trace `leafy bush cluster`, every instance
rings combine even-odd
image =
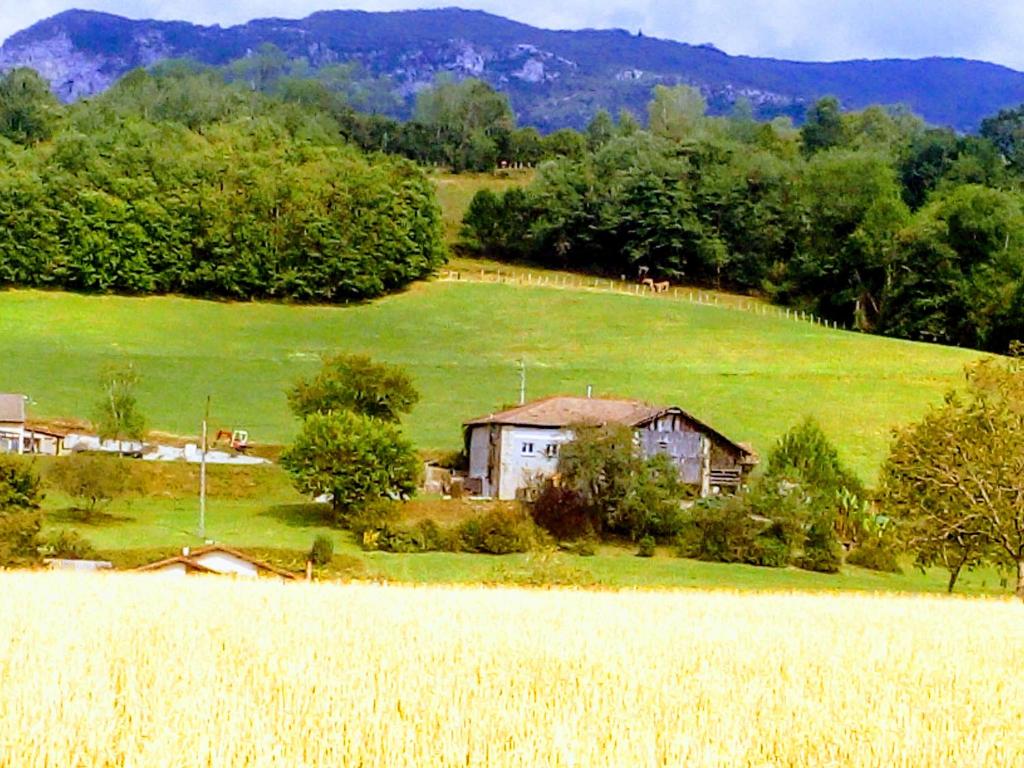
[[[130,74],[102,97],[66,109],[47,140],[22,146],[0,137],[0,286],[34,286],[103,293],[171,293],[233,299],[280,299],[315,302],[346,302],[374,297],[397,289],[432,272],[444,259],[439,210],[430,180],[409,161],[377,155],[370,157],[345,144],[338,131],[313,110],[238,93],[206,80],[189,81],[196,98],[217,106],[189,121],[160,101],[182,89],[179,75]],[[19,70],[6,78],[28,76]]]
[[[843,562],[844,546],[853,547],[859,565],[882,570],[896,570],[896,546],[892,537],[884,534],[885,525],[870,512],[860,481],[842,466],[837,453],[816,423],[807,419],[782,436],[769,456],[765,473],[748,488],[734,496],[700,502],[690,510],[679,538],[679,554],[700,559],[774,567],[796,566],[808,570],[829,573],[837,572]]]
[[[439,551],[476,553],[498,555],[528,552],[538,548],[547,542],[547,538],[526,513],[515,507],[498,506],[466,520],[454,526],[444,527],[429,519],[412,524],[401,524],[390,520],[357,531],[366,550],[404,553]]]

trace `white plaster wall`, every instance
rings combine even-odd
[[[501,464],[497,497],[503,500],[515,499],[518,491],[526,486],[533,477],[553,475],[557,468],[557,454],[548,455],[546,449],[549,444],[559,446],[572,439],[571,430],[551,428],[504,426],[501,433]],[[533,453],[523,453],[523,443],[532,443]]]
[[[219,552],[212,552],[191,558],[198,563],[221,574],[230,574],[248,577],[258,577],[258,569],[253,564],[235,557],[227,553]]]

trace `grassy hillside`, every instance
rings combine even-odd
[[[498,193],[517,186],[524,186],[532,180],[534,172],[528,169],[503,171],[492,174],[469,173],[459,174],[437,173],[432,176],[438,199],[442,209],[445,238],[450,245],[456,242],[463,217],[476,192],[486,188]]]
[[[296,430],[282,393],[293,379],[316,370],[320,354],[337,350],[362,352],[409,367],[424,397],[407,423],[413,439],[423,448],[454,449],[461,447],[460,422],[516,401],[519,358],[527,362],[529,396],[584,392],[588,383],[598,392],[677,404],[765,453],[779,433],[806,414],[817,417],[851,464],[869,480],[883,455],[891,426],[915,417],[958,381],[961,368],[975,353],[818,328],[806,323],[682,301],[537,287],[437,282],[366,305],[343,308],[206,302],[173,298],[89,297],[57,293],[19,292],[0,293],[0,353],[8,363],[0,377],[0,391],[22,391],[32,396],[34,417],[89,417],[96,394],[95,376],[103,361],[127,357],[137,362],[145,378],[139,395],[152,427],[181,434],[196,434],[207,394],[212,395],[213,428],[245,427],[256,442],[287,442]]]

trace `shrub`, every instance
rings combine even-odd
[[[401,512],[399,504],[389,499],[381,499],[370,503],[366,506],[342,518],[342,525],[353,532],[357,537],[361,537],[365,531],[381,529],[387,525],[396,523],[400,517]]]
[[[597,549],[597,540],[592,537],[587,537],[573,543],[565,549],[567,551],[582,557],[590,557],[596,555]]]
[[[61,459],[54,463],[47,477],[56,488],[72,498],[75,509],[83,519],[91,519],[104,507],[126,491],[130,474],[125,461],[119,457],[94,454],[79,453]]]
[[[879,538],[872,538],[860,544],[847,554],[846,563],[877,571],[901,574],[902,570],[899,564],[897,554],[894,547]]]
[[[835,573],[839,571],[842,560],[842,550],[836,538],[834,527],[834,522],[831,516],[822,515],[813,521],[807,532],[802,554],[797,561],[798,567],[805,570],[826,573]]]
[[[539,485],[528,508],[534,522],[559,540],[572,540],[588,538],[594,536],[598,523],[597,516],[585,502],[581,495],[570,489],[557,485],[548,478]]]
[[[93,546],[89,541],[73,530],[62,529],[55,535],[49,537],[45,540],[40,548],[40,553],[45,557],[64,559],[85,560],[97,559],[98,554]]]
[[[514,508],[500,507],[468,519],[454,527],[446,529],[429,519],[410,525],[388,521],[374,528],[366,527],[361,534],[363,549],[400,553],[436,551],[466,552],[498,555],[527,552],[539,546],[543,540],[543,534],[526,514]]]
[[[538,553],[528,555],[520,565],[510,566],[503,563],[495,567],[490,580],[496,583],[531,586],[589,586],[595,583],[594,576],[585,570],[565,562],[555,552],[543,551]]]
[[[656,542],[653,536],[647,535],[640,539],[638,546],[637,556],[647,558],[653,557],[655,553]]]
[[[498,508],[468,520],[458,526],[457,535],[460,547],[465,551],[492,554],[507,554],[517,552],[527,552],[536,546],[538,539],[537,528],[529,516],[516,509]]]
[[[327,565],[333,560],[334,548],[333,541],[327,535],[318,535],[314,540],[309,555],[309,559],[315,566],[322,567]]]
[[[784,567],[790,564],[794,540],[797,531],[791,518],[780,509],[775,509],[779,517],[774,519],[763,514],[766,501],[751,494],[700,502],[692,508],[677,540],[677,555],[684,557],[691,557],[708,561],[740,563],[768,567]]]
[[[42,525],[42,514],[39,507],[42,497],[39,479],[28,464],[16,457],[0,456],[0,567],[29,565],[39,562],[39,535]]]

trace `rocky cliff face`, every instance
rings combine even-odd
[[[507,92],[522,122],[546,129],[584,125],[597,110],[628,108],[641,116],[653,85],[687,83],[701,88],[714,112],[726,112],[740,96],[750,101],[761,118],[785,113],[799,119],[808,103],[825,94],[837,95],[847,107],[857,108],[873,103],[906,104],[931,122],[973,131],[983,117],[1024,100],[1024,74],[990,64],[952,59],[815,64],[729,56],[710,46],[695,46],[632,35],[622,30],[563,32],[541,30],[481,12],[449,9],[387,13],[340,11],[319,13],[302,20],[265,19],[230,28],[204,27],[181,22],[136,21],[101,13],[70,11],[41,22],[9,38],[0,49],[0,70],[29,65],[44,74],[62,100],[70,101],[102,91],[129,70],[169,58],[189,58],[217,66],[250,54],[262,43],[273,43],[293,58],[305,58],[313,68],[339,62],[358,61],[370,75],[390,77],[396,93],[408,99],[440,73],[478,77]]]

